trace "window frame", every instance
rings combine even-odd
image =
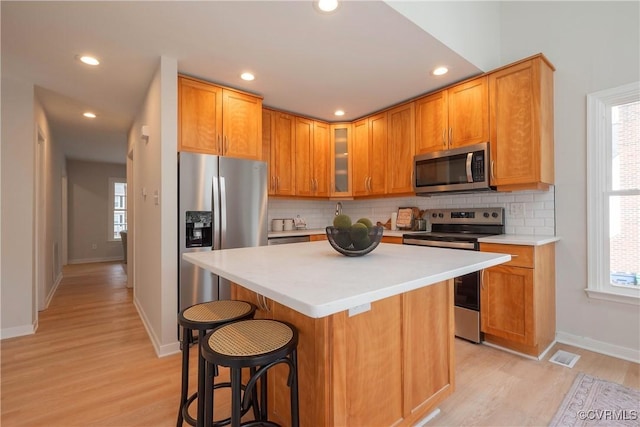
[[[610,256],[608,239],[610,227],[609,208],[609,198],[614,195],[639,195],[639,190],[611,190],[612,137],[611,132],[611,107],[640,100],[640,81],[593,93],[587,95],[587,266],[588,272],[586,293],[591,298],[631,304],[640,305],[640,287],[636,289],[611,285],[609,262]]]
[[[109,203],[108,208],[107,241],[112,242],[119,242],[122,240],[120,236],[114,237],[114,215],[116,210],[115,203],[115,184],[120,183],[127,184],[126,178],[116,177],[108,177],[109,187]],[[116,209],[119,210],[124,210],[126,215],[128,211],[127,202],[125,202],[125,209]]]

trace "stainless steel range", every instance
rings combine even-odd
[[[504,233],[504,208],[467,208],[465,209],[444,209],[428,211],[428,217],[431,228],[431,232],[403,234],[403,244],[469,250],[479,250],[479,238]],[[456,336],[477,343],[482,342],[482,336],[480,328],[480,289],[481,271],[454,278],[455,322]]]

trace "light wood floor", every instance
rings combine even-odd
[[[38,332],[34,335],[3,340],[1,344],[1,409],[0,426],[66,426],[170,426],[175,424],[180,385],[180,355],[157,358],[132,302],[132,291],[125,287],[126,277],[120,263],[103,263],[68,266],[64,270],[64,278],[48,309],[40,313]],[[563,345],[555,346],[580,354],[581,358],[572,370],[545,361],[537,362],[488,347],[457,340],[456,392],[440,406],[441,412],[429,425],[457,426],[462,425],[547,425],[579,371],[640,389],[640,365]],[[216,394],[216,409],[227,411],[228,396]],[[313,396],[300,396],[305,400]],[[195,376],[190,383],[195,386]]]

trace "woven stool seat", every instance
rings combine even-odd
[[[199,328],[211,329],[215,326],[232,321],[242,319],[255,311],[255,307],[251,304],[245,301],[227,300],[218,300],[194,305],[183,310],[179,315],[179,322],[182,324],[188,324],[191,329],[201,329]]]
[[[267,396],[267,384],[268,370],[276,365],[283,364],[290,368],[287,383],[290,389],[291,409],[291,426],[295,427],[299,426],[298,399],[297,354],[298,332],[293,325],[275,320],[263,319],[252,319],[226,324],[209,332],[201,344],[202,355],[206,362],[206,377],[209,382],[214,378],[217,366],[230,367],[231,385],[231,426],[278,426],[268,419]],[[205,398],[205,420],[209,419],[213,406],[213,395],[208,389]],[[247,412],[249,405],[253,406],[255,419],[241,424],[241,416]],[[241,381],[243,368],[250,368],[250,377],[243,388]],[[260,403],[256,402],[258,385],[260,389]],[[255,409],[259,407],[259,414]]]
[[[182,426],[184,421],[193,426],[205,425],[204,416],[204,403],[205,389],[225,387],[230,387],[230,383],[206,384],[205,379],[205,363],[198,344],[198,391],[188,397],[189,361],[189,349],[194,340],[192,335],[192,331],[198,331],[198,343],[203,342],[206,332],[218,327],[233,322],[252,318],[257,308],[252,304],[244,301],[230,300],[218,300],[193,305],[178,313],[178,323],[182,328],[182,382],[180,404],[177,422],[178,427]],[[197,417],[193,418],[188,412],[189,406],[197,398]],[[217,425],[223,425],[229,422],[229,418],[215,423]]]

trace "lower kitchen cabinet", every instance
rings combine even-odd
[[[285,321],[295,325],[299,333],[298,358],[300,426],[411,426],[435,409],[454,390],[454,348],[453,281],[449,280],[371,303],[370,310],[351,316],[345,311],[321,318],[311,318],[273,301],[260,297],[254,292],[233,283],[232,298],[262,304],[255,316]],[[275,367],[274,374],[269,376],[268,394],[269,402],[269,419],[284,426],[290,425],[289,389],[286,385],[288,369],[282,365]]]
[[[402,237],[396,236],[383,236],[381,240],[382,244],[383,243],[402,244]]]
[[[316,235],[310,235],[310,241],[318,241],[327,240],[327,238],[326,234],[318,234]]]
[[[484,270],[482,278],[481,295],[481,329],[485,334],[485,341],[532,356],[539,356],[555,340],[555,247],[554,243],[538,246],[511,245],[480,243],[480,251],[511,254],[513,258],[510,262]]]

